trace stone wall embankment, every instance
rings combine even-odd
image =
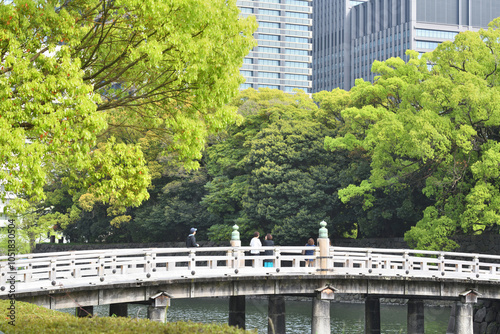
[[[473,334],[500,334],[500,301],[484,300],[480,300],[474,305],[473,328]],[[451,334],[455,333],[455,328],[456,308],[452,306],[451,313],[447,333]]]
[[[474,314],[473,325],[474,334],[500,334],[500,301],[491,301],[487,300],[483,301],[480,300],[475,306]]]

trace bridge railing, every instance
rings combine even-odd
[[[202,248],[169,248],[102,250],[63,252],[24,254],[10,258],[6,256],[0,257],[0,289],[9,285],[10,281],[15,281],[16,291],[20,292],[26,289],[30,290],[34,287],[49,289],[55,286],[62,287],[69,287],[73,285],[81,285],[83,281],[89,284],[114,283],[164,278],[180,278],[198,276],[250,275],[264,275],[270,273],[315,273],[316,267],[304,267],[305,260],[317,257],[313,255],[302,255],[303,247],[262,247],[260,256],[250,254],[251,247],[204,247]],[[272,261],[272,267],[264,267],[264,260]],[[267,256],[263,254],[265,250],[272,251],[272,255]],[[7,289],[3,289],[0,294],[5,293]]]
[[[327,256],[327,268],[319,268],[321,258],[318,247],[314,247],[315,255],[303,255],[303,251],[312,249],[304,246],[275,246],[260,248],[261,255],[252,255],[249,247],[156,248],[144,249],[95,250],[83,251],[26,254],[10,258],[6,256],[0,257],[0,295],[7,294],[12,284],[17,293],[62,287],[69,287],[93,284],[109,284],[164,279],[179,279],[195,277],[208,277],[306,274],[339,275],[356,275],[396,277],[411,277],[478,280],[495,280],[500,282],[500,256],[462,253],[388,249],[330,247]],[[272,261],[272,267],[264,267],[264,260]],[[262,255],[265,250],[272,251],[273,255]],[[306,260],[311,262],[311,266],[306,266]]]
[[[373,249],[332,247],[330,253],[331,262],[329,266],[331,271],[337,274],[364,275],[402,276],[425,277],[435,277],[461,279],[484,280],[500,280],[500,256],[483,254],[476,254],[452,252],[442,252],[418,250]]]

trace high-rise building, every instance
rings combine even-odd
[[[489,22],[500,15],[500,0],[332,0],[314,0],[313,25],[313,92],[338,88],[349,90],[353,86],[357,77],[372,82],[376,74],[371,73],[371,65],[376,60],[385,60],[391,57],[399,57],[406,60],[405,51],[411,49],[422,53],[431,51],[444,41],[453,39],[460,32],[468,30],[476,31],[487,26]]]
[[[292,92],[294,88],[302,89],[307,93],[311,93],[312,81],[312,0],[277,0],[241,1],[237,0],[237,5],[240,9],[243,16],[255,15],[259,26],[254,36],[258,42],[258,46],[253,49],[244,60],[244,64],[240,71],[242,75],[246,78],[246,82],[240,86],[240,90],[251,87],[256,89],[264,87],[280,89],[286,92]]]

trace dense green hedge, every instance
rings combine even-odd
[[[146,319],[136,319],[117,317],[108,317],[78,318],[69,314],[47,309],[30,303],[18,302],[15,303],[15,327],[9,324],[8,312],[7,308],[11,305],[9,300],[0,300],[0,308],[3,312],[0,316],[0,330],[6,334],[21,333],[31,333],[35,334],[48,333],[74,334],[83,333],[141,333],[156,334],[158,333],[169,334],[202,333],[207,334],[233,334],[258,333],[254,331],[246,331],[223,324],[203,324],[188,322],[177,322],[164,324],[150,321]]]

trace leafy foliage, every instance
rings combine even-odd
[[[489,229],[498,228],[499,209],[497,196],[499,187],[497,173],[499,163],[498,146],[500,124],[498,55],[500,51],[500,19],[490,23],[490,28],[477,33],[467,32],[459,34],[453,42],[444,42],[434,51],[421,57],[416,52],[408,51],[411,60],[407,63],[399,59],[390,59],[384,62],[374,62],[372,70],[381,74],[373,85],[358,79],[350,94],[350,104],[340,112],[344,130],[339,136],[325,139],[325,147],[331,150],[365,151],[371,160],[371,172],[369,177],[339,190],[339,195],[344,202],[362,197],[365,208],[375,207],[376,192],[382,191],[386,193],[415,188],[420,189],[432,202],[427,204],[423,218],[406,235],[406,239],[413,247],[442,250],[452,249],[457,245],[447,237],[459,233],[480,233]]]
[[[184,169],[166,176],[161,180],[163,185],[154,202],[150,201],[136,210],[133,210],[134,220],[126,226],[131,236],[131,241],[142,242],[185,241],[191,227],[198,227],[197,239],[206,240],[206,233],[208,228],[214,223],[212,215],[199,204],[206,193],[204,186],[207,181],[207,177],[206,170],[202,167],[196,171],[186,172]]]
[[[306,237],[317,235],[318,222],[336,215],[331,210],[335,208],[336,197],[332,196],[336,191],[335,175],[339,172],[339,167],[335,162],[334,155],[324,152],[323,145],[323,139],[329,132],[318,124],[310,121],[278,120],[263,130],[250,141],[251,148],[244,160],[245,166],[249,172],[248,187],[243,199],[244,215],[255,224],[255,229],[264,231],[271,229],[277,240],[283,243],[299,243]]]
[[[318,233],[318,223],[323,220],[328,221],[331,234],[337,236],[351,235],[354,230],[361,230],[360,236],[378,235],[384,233],[388,235],[402,235],[403,227],[393,228],[396,224],[386,224],[389,219],[386,212],[363,212],[361,205],[343,204],[338,197],[337,189],[347,185],[358,179],[367,177],[369,172],[369,162],[363,154],[350,153],[346,151],[333,153],[326,151],[323,146],[325,136],[332,136],[339,131],[341,123],[334,118],[340,107],[334,100],[339,93],[346,102],[346,95],[337,91],[320,93],[320,109],[305,94],[289,95],[279,91],[262,89],[258,92],[250,89],[241,93],[233,102],[244,117],[240,125],[229,128],[226,136],[219,138],[207,151],[207,168],[212,179],[206,184],[207,192],[201,204],[222,221],[210,228],[209,235],[214,241],[229,237],[233,223],[239,224],[242,240],[250,239],[256,229],[262,234],[270,232],[274,234],[275,241],[280,244],[301,244]],[[386,205],[391,217],[395,215],[394,200],[402,193],[394,193]]]
[[[238,74],[243,58],[255,44],[252,34],[256,27],[255,18],[242,18],[234,0],[130,1],[79,0],[70,2],[27,0],[16,0],[0,5],[0,159],[2,166],[0,176],[6,191],[16,194],[17,198],[9,203],[10,210],[18,214],[27,210],[29,206],[46,200],[47,184],[56,183],[69,194],[75,204],[51,218],[58,222],[68,221],[74,208],[90,211],[98,203],[108,206],[108,213],[117,218],[111,222],[116,225],[127,221],[126,208],[137,206],[149,197],[147,189],[152,177],[140,144],[142,138],[155,139],[161,146],[163,155],[169,154],[170,162],[183,165],[188,170],[196,168],[208,135],[216,133],[234,120],[235,109],[224,106],[236,93],[243,78]]]

